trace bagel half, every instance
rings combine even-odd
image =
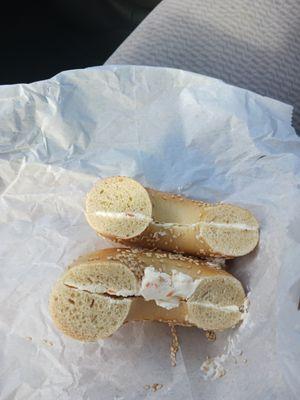
[[[50,313],[55,324],[62,332],[73,338],[85,341],[93,341],[107,337],[114,333],[123,323],[131,321],[148,320],[167,322],[171,322],[178,325],[195,326],[206,330],[223,330],[234,326],[242,319],[245,293],[240,282],[230,274],[200,260],[171,253],[155,252],[146,250],[118,249],[113,248],[100,251],[80,258],[67,270],[54,286],[50,298]],[[161,291],[167,288],[171,292],[161,295]],[[153,281],[146,279],[148,275],[154,277]],[[175,278],[180,281],[177,287]],[[151,294],[154,289],[155,297]]]
[[[259,237],[259,226],[257,220],[248,210],[229,204],[210,204],[185,198],[181,196],[145,188],[133,179],[125,177],[111,177],[98,182],[87,195],[86,204],[86,214],[87,220],[93,229],[100,235],[113,241],[127,245],[168,251],[203,257],[204,256],[230,258],[244,255],[252,251],[258,243]]]

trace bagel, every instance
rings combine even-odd
[[[88,194],[86,200],[86,218],[91,227],[100,235],[110,240],[130,246],[135,246],[152,249],[158,249],[202,257],[215,257],[232,258],[244,255],[252,251],[257,245],[259,238],[259,225],[254,216],[246,209],[230,204],[211,204],[193,200],[177,195],[145,188],[133,179],[125,177],[112,177],[97,182]]]
[[[177,254],[136,249],[110,248],[79,258],[57,281],[50,296],[50,313],[55,324],[61,331],[72,338],[84,341],[93,341],[107,337],[111,335],[126,322],[146,320],[166,322],[171,322],[178,325],[193,326],[207,330],[222,330],[235,326],[241,319],[243,315],[243,306],[245,299],[245,292],[240,282],[226,271],[216,268],[202,260],[184,256]]]

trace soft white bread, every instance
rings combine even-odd
[[[136,181],[126,177],[112,177],[98,182],[87,195],[86,204],[86,216],[89,223],[100,235],[119,243],[153,249],[158,249],[197,256],[205,256],[231,258],[244,255],[252,251],[258,243],[259,237],[259,226],[257,220],[248,210],[228,204],[210,204],[188,199],[184,197],[151,189],[146,189]]]
[[[175,254],[134,249],[119,249],[111,248],[82,257],[74,263],[58,281],[55,285],[50,297],[50,313],[57,327],[66,334],[76,339],[88,341],[92,341],[110,336],[124,323],[129,321],[150,320],[169,322],[180,325],[195,326],[207,330],[223,330],[237,324],[242,317],[245,294],[241,283],[227,272],[215,268],[200,260]],[[175,295],[176,285],[170,287],[170,308],[163,303],[157,305],[158,299],[146,300],[147,291],[152,284],[152,290],[157,290],[157,283],[164,285],[166,276],[170,280],[180,278],[179,292]],[[155,280],[151,283],[145,280],[148,272],[155,274]],[[185,298],[183,292],[188,288],[189,296]]]

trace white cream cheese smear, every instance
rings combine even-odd
[[[196,234],[195,236],[198,241],[203,235],[203,228],[205,227],[209,227],[209,226],[222,229],[234,229],[242,231],[257,231],[259,227],[251,226],[246,224],[238,223],[221,223],[215,222],[211,221],[213,222],[200,222],[196,225],[198,225],[200,229]]]
[[[66,280],[63,282],[66,286],[73,287],[74,289],[86,291],[97,294],[102,294],[106,293],[110,295],[124,297],[141,296],[147,301],[154,300],[158,306],[168,309],[172,309],[178,307],[181,300],[187,300],[193,295],[202,278],[194,280],[188,275],[176,270],[172,270],[172,275],[156,270],[154,267],[150,266],[145,268],[143,277],[141,283],[140,288],[135,290],[123,289],[117,291],[106,287],[98,283],[79,283],[71,279]],[[198,301],[197,304],[203,307],[225,312],[241,312],[239,307],[236,305],[220,305],[205,301]]]
[[[77,282],[70,280],[65,280],[64,283],[67,286],[74,288],[78,290],[87,291],[91,293],[98,294],[105,294],[105,293],[116,296],[127,297],[132,296],[136,296],[137,294],[135,290],[122,289],[118,291],[114,291],[114,290],[100,284],[90,284],[88,283],[80,284]]]
[[[180,299],[188,299],[194,292],[199,284],[201,279],[197,279],[194,281],[190,276],[172,269],[172,275],[158,271],[153,267],[145,267],[144,274],[141,284],[139,295],[145,298],[145,300],[154,300],[158,306],[171,309],[179,306]]]
[[[67,280],[64,280],[64,285],[65,285],[78,290],[87,291],[91,293],[100,294],[106,293],[107,289],[106,287],[101,285],[101,284],[89,284],[83,283],[85,284],[80,284],[76,281],[70,280],[71,279]]]
[[[203,307],[209,308],[220,311],[227,312],[240,312],[239,307],[236,305],[228,305],[224,306],[208,302],[198,302],[197,304]]]
[[[145,215],[141,213],[135,212],[120,212],[102,211],[94,211],[96,212],[88,213],[96,216],[109,218],[114,219],[129,219],[133,218],[140,221],[144,221],[151,222],[152,218]]]
[[[188,224],[176,223],[171,223],[155,222],[152,218],[145,215],[141,213],[135,212],[126,212],[106,211],[102,211],[98,210],[88,214],[106,218],[115,219],[129,219],[133,218],[140,221],[145,221],[153,224],[157,227],[161,227],[166,229],[176,227],[195,227],[200,226],[200,228],[206,226],[210,226],[227,229],[226,228],[249,231],[257,231],[259,227],[251,226],[246,224],[238,223],[221,223],[212,221],[208,222],[201,221],[193,223]],[[163,232],[161,233],[155,232],[163,237],[166,233]],[[201,234],[199,232],[196,236]]]
[[[228,228],[241,230],[256,231],[258,230],[258,227],[251,226],[246,224],[238,223],[225,223],[215,222],[211,221],[213,222],[199,222],[199,225],[202,226],[211,226],[221,228]]]
[[[81,290],[97,294],[102,294],[106,293],[112,295],[125,297],[132,296],[142,296],[146,301],[154,300],[158,306],[168,309],[178,307],[181,299],[188,299],[194,292],[199,284],[201,279],[197,279],[194,281],[190,276],[172,269],[172,275],[155,270],[155,268],[150,266],[145,268],[141,284],[139,290],[126,290],[126,289],[115,291],[100,284],[92,284],[88,283],[84,284],[69,280],[64,281],[65,285]]]
[[[157,227],[167,228],[180,227],[191,227],[189,228],[196,227],[211,226],[219,228],[226,228],[251,231],[255,231],[258,230],[258,227],[240,223],[225,223],[210,221],[212,222],[199,221],[197,222],[188,224],[176,223],[165,223],[153,222],[153,224]]]

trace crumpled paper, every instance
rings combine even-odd
[[[296,399],[300,392],[300,312],[298,308],[300,289],[300,141],[291,126],[292,107],[284,104],[226,84],[218,80],[178,70],[146,67],[110,66],[65,72],[43,82],[5,86],[0,88],[0,324],[0,387],[1,399],[100,399],[129,400],[152,399],[255,399],[259,400]],[[168,325],[147,322],[127,324],[109,339],[95,343],[81,343],[65,337],[53,325],[48,313],[48,298],[52,285],[68,264],[80,255],[110,245],[99,239],[86,222],[83,211],[85,194],[97,179],[113,175],[126,175],[135,178],[145,185],[207,201],[224,201],[248,207],[261,223],[261,237],[259,247],[249,255],[231,262],[231,271],[241,280],[249,295],[250,304],[247,318],[239,328],[219,333],[215,342],[208,341],[202,331],[194,328],[178,328],[180,344],[176,367],[171,367],[169,348],[171,340]],[[220,363],[225,375],[212,381],[200,369],[207,357]]]

